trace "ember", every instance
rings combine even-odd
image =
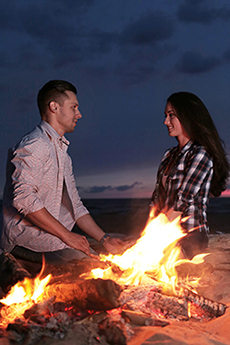
[[[2,319],[0,323],[3,327],[9,324],[7,323],[13,322],[15,318],[19,318],[23,316],[24,312],[29,308],[35,303],[39,301],[42,297],[45,287],[48,283],[51,276],[49,275],[41,281],[39,277],[33,280],[27,278],[22,282],[20,282],[13,286],[6,298],[1,299],[0,302],[6,306],[1,309],[1,315]]]
[[[85,265],[84,273],[75,274],[81,264],[72,262],[68,267],[55,269],[53,273],[41,278],[43,273],[33,280],[26,277],[23,282],[18,282],[1,301],[1,319],[2,333],[7,332],[7,336],[15,342],[35,344],[44,336],[61,339],[67,335],[70,329],[77,328],[79,333],[86,333],[92,344],[100,342],[106,344],[125,344],[134,332],[130,325],[147,325],[164,327],[168,325],[174,320],[185,320],[194,319],[202,321],[207,320],[223,315],[226,309],[225,305],[200,296],[194,287],[199,286],[199,277],[182,274],[178,277],[179,268],[185,264],[195,266],[200,264],[206,254],[198,255],[191,261],[181,259],[181,253],[176,243],[183,236],[177,220],[169,224],[165,216],[161,215],[151,221],[144,230],[139,240],[121,255],[104,255],[100,254],[97,260],[84,261]],[[7,253],[7,263],[11,258]],[[47,266],[46,270],[52,271],[51,267]],[[9,285],[7,280],[6,291]],[[193,269],[197,273],[201,271]]]

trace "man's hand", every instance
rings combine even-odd
[[[107,237],[104,242],[103,245],[106,250],[110,253],[114,255],[119,254],[121,254],[133,245],[136,241],[136,240],[126,238],[128,239],[121,240],[120,238],[108,237]]]
[[[73,248],[81,251],[90,256],[91,255],[90,250],[90,246],[88,241],[85,236],[80,235],[73,232],[66,233],[66,239],[65,237],[64,242],[68,245]]]
[[[33,213],[28,214],[26,218],[34,225],[38,226],[38,227],[47,232],[59,238],[65,243],[69,246],[75,249],[81,250],[83,252],[88,255],[90,255],[89,243],[85,237],[67,230],[61,223],[57,220],[44,208],[40,210]]]
[[[172,209],[170,209],[166,214],[167,217],[169,222],[175,221],[174,220],[182,215],[182,212],[176,211],[175,211]]]

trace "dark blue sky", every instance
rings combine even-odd
[[[1,77],[0,81],[1,119],[0,127],[1,139],[0,196],[5,182],[5,166],[8,147],[15,143],[24,133],[30,131],[40,120],[36,104],[36,97],[39,88],[50,79],[65,79],[75,84],[78,90],[78,99],[83,117],[78,123],[74,133],[66,135],[71,142],[69,152],[73,159],[77,186],[82,197],[150,197],[155,181],[157,167],[164,151],[177,143],[175,139],[168,137],[167,130],[163,124],[165,103],[168,96],[175,91],[189,91],[199,95],[209,110],[222,138],[226,144],[228,155],[230,151],[230,40],[230,3],[226,0],[177,0],[52,0],[46,1],[12,0],[1,5],[0,18],[1,41],[0,52]]]

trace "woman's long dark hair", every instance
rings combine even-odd
[[[230,165],[227,159],[224,147],[224,143],[220,138],[209,112],[201,100],[194,94],[187,92],[179,92],[171,95],[167,100],[175,110],[176,114],[182,125],[185,131],[192,140],[205,148],[212,158],[214,167],[213,172],[213,176],[210,190],[212,195],[216,197],[220,195],[226,188],[228,177],[229,177]]]

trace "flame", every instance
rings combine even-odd
[[[115,280],[119,284],[139,285],[146,279],[146,272],[150,273],[156,280],[164,285],[170,286],[170,289],[174,288],[178,280],[176,270],[176,266],[184,262],[188,262],[196,264],[203,262],[203,259],[206,254],[198,255],[191,261],[183,259],[181,250],[177,243],[179,239],[185,236],[179,224],[179,217],[170,223],[164,214],[160,214],[159,216],[150,220],[135,245],[128,249],[121,255],[100,255],[100,260],[109,263],[109,267],[105,269],[98,268],[93,270],[88,274],[81,275],[86,278],[98,278]],[[117,272],[117,266],[121,270]]]
[[[46,286],[51,278],[51,274],[47,275],[44,279],[40,280],[41,272],[37,278],[33,279],[25,278],[23,282],[19,282],[12,287],[10,291],[6,297],[0,300],[0,302],[5,306],[0,310],[1,315],[0,326],[6,326],[11,322],[13,322],[17,318],[23,317],[24,312],[42,299],[43,294]]]

